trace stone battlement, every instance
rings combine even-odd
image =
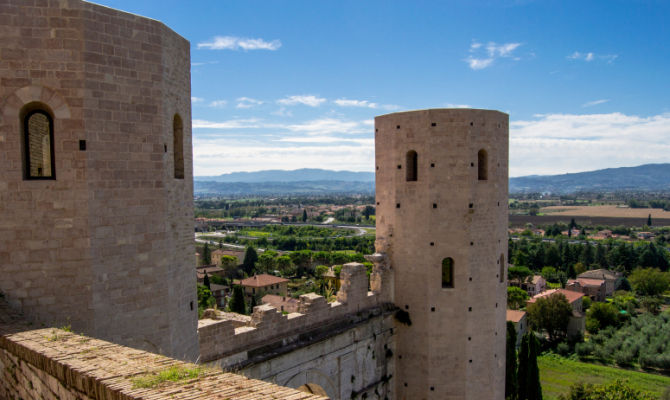
[[[57,328],[33,329],[18,315],[10,310],[6,303],[0,298],[0,399],[20,398],[25,400],[42,399],[157,399],[192,399],[231,398],[316,400],[325,398],[238,375],[204,368],[167,357],[83,336]],[[198,371],[197,377],[174,382],[164,382],[148,388],[138,387],[137,378],[156,375],[172,368],[180,370]]]
[[[268,304],[255,307],[253,313],[247,323],[243,325],[240,318],[231,318],[225,313],[214,311],[207,311],[205,315],[211,317],[199,321],[198,332],[200,347],[200,361],[205,362],[215,362],[225,368],[250,360],[253,356],[253,350],[271,344],[285,346],[303,339],[302,334],[333,324],[348,326],[370,315],[379,315],[385,303],[381,294],[368,291],[368,281],[364,265],[358,263],[344,264],[341,271],[341,288],[337,294],[337,301],[329,304],[324,297],[313,293],[301,295],[299,301],[298,312],[285,315]]]

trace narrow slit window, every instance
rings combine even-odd
[[[500,267],[499,282],[502,283],[504,282],[505,278],[505,259],[503,254],[501,254],[500,257],[499,264],[500,262]]]
[[[181,117],[176,113],[173,119],[173,144],[174,166],[174,179],[184,179],[184,170],[183,137],[183,123]]]
[[[453,278],[454,260],[450,257],[449,257],[442,260],[442,288],[454,288]]]
[[[53,120],[47,112],[41,109],[37,109],[26,114],[24,121],[24,127],[25,175],[27,179],[55,179],[55,171],[53,125]]]
[[[487,180],[488,165],[487,154],[486,150],[482,149],[478,151],[478,179],[481,180]]]
[[[406,181],[417,181],[417,169],[418,165],[417,154],[415,150],[410,150],[406,156]]]

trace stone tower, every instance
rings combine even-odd
[[[189,43],[160,22],[78,0],[43,1],[7,0],[0,2],[1,43],[0,48],[0,290],[7,301],[37,325],[71,326],[73,331],[179,358],[197,358],[197,304],[193,263],[193,209]]]
[[[393,301],[401,310],[397,330],[395,357],[395,399],[500,399],[504,398],[507,233],[508,159],[508,115],[497,111],[466,109],[434,109],[385,115],[375,118],[377,229],[377,251],[387,253],[394,276]]]

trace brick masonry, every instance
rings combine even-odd
[[[396,340],[396,399],[428,398],[453,399],[504,399],[505,333],[507,236],[508,116],[498,111],[458,109],[434,109],[390,114],[375,118],[377,230],[377,251],[386,253],[393,270],[393,303],[409,314],[412,325],[399,325]],[[442,288],[442,260],[449,257],[454,260],[453,288]],[[407,155],[411,150],[417,153],[416,181],[407,181]],[[482,148],[487,152],[487,180],[478,180],[478,153]]]
[[[0,289],[14,308],[22,311],[39,325],[71,325],[76,331],[138,348],[194,360],[197,355],[195,278],[193,269],[192,208],[192,172],[189,43],[160,22],[78,0],[6,0],[0,3],[0,214]],[[24,180],[21,115],[37,106],[48,111],[54,122],[55,180]],[[173,117],[177,113],[183,121],[184,180],[174,178]],[[80,141],[85,141],[86,150],[80,150]]]
[[[174,382],[165,382],[151,388],[137,388],[134,379],[140,377],[154,375],[171,367],[194,369],[195,365],[162,356],[61,330],[55,328],[33,329],[0,299],[0,399],[20,398],[26,400],[56,399],[67,400],[109,399],[256,399],[260,400],[273,399],[314,400],[326,398],[305,393],[235,374],[204,368],[197,378]]]

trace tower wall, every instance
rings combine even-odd
[[[385,115],[375,118],[377,230],[377,251],[387,253],[394,276],[394,303],[409,314],[411,325],[398,323],[395,362],[396,399],[503,399],[505,367],[505,301],[506,295],[505,268],[507,257],[508,115],[496,111],[459,109],[435,109]],[[443,288],[442,261],[448,257],[453,259],[453,288]],[[481,149],[486,150],[486,180],[479,180],[478,154]],[[416,151],[416,181],[408,180],[408,169],[413,169],[409,151]]]
[[[44,1],[7,0],[0,4],[1,40],[0,88],[0,289],[12,306],[38,324],[71,325],[74,331],[123,344],[186,359],[197,358],[197,304],[193,264],[192,211],[193,186],[192,174],[189,43],[160,22],[78,0]],[[21,114],[27,107],[44,109],[53,119],[55,179],[31,180],[25,178]],[[173,120],[176,113],[182,119],[184,179],[174,178]]]

